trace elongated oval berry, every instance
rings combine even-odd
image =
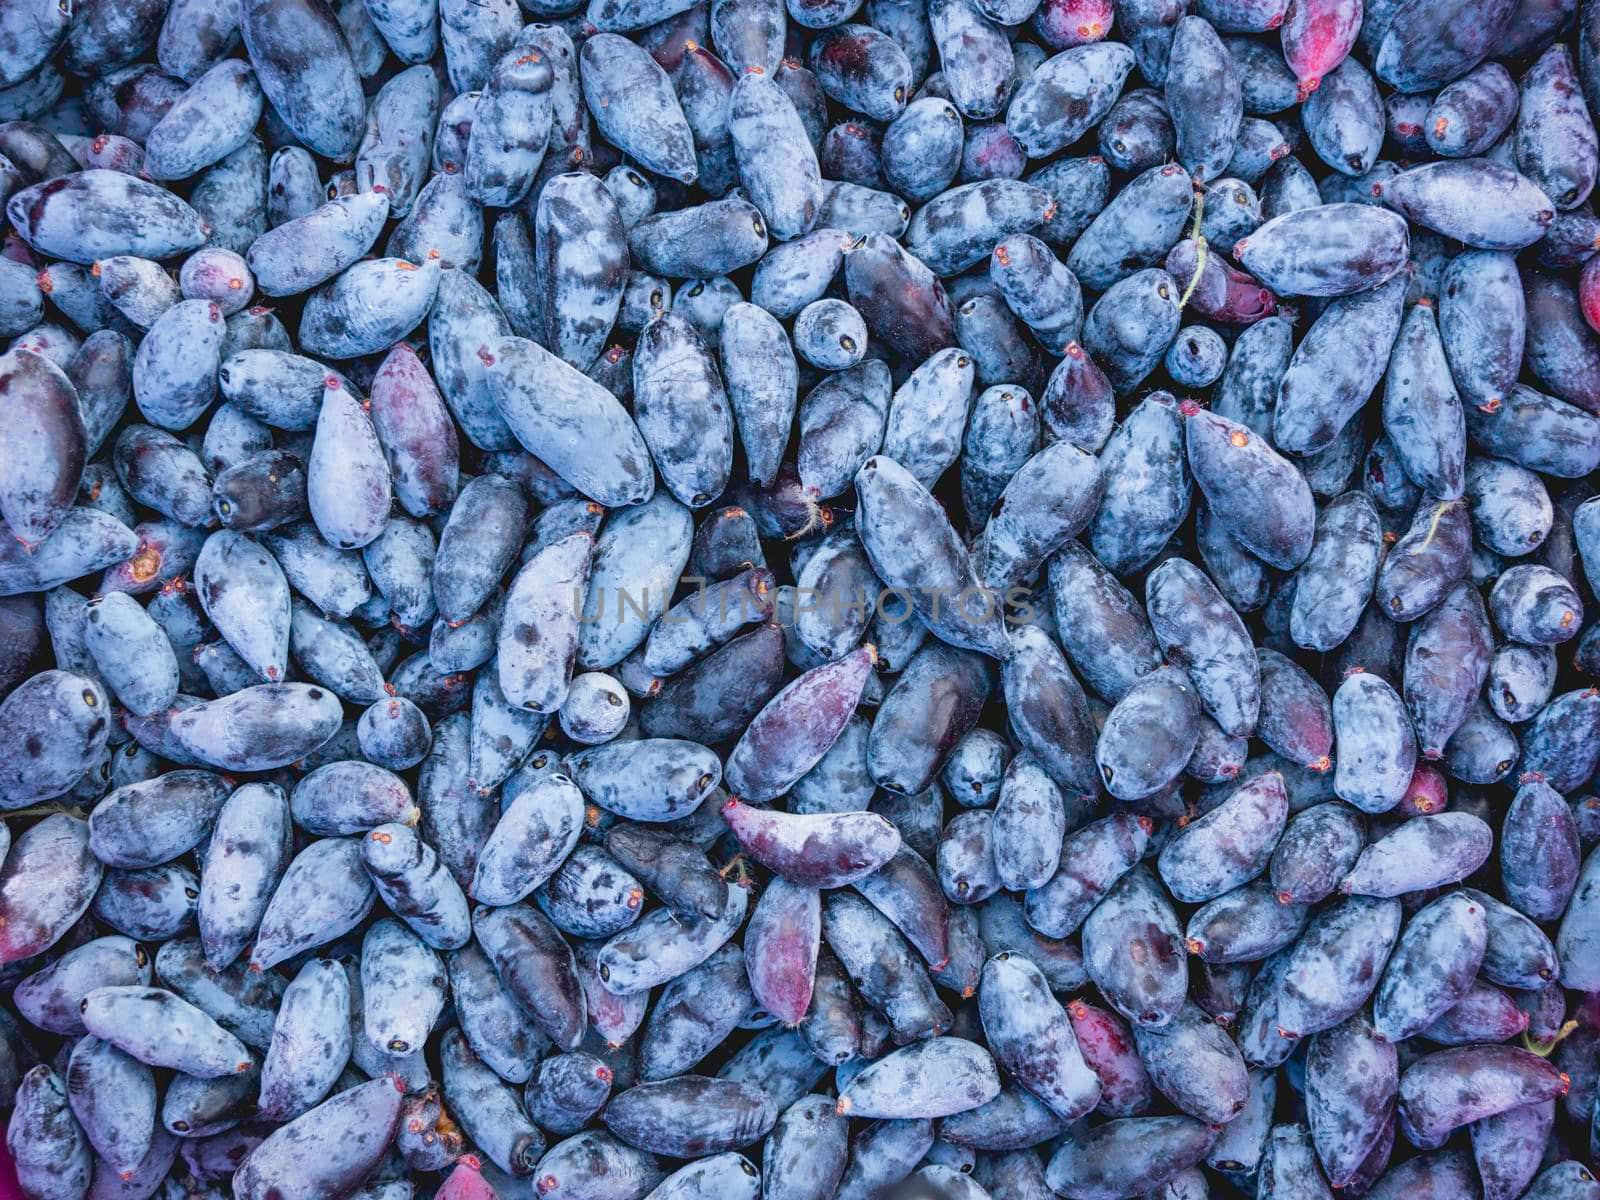
[[[854,813],[791,815],[730,800],[722,809],[722,815],[743,847],[759,862],[794,884],[819,888],[840,888],[869,875],[889,860],[900,848],[900,835],[892,824],[876,814]]]

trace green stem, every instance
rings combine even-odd
[[[1196,198],[1191,238],[1196,244],[1196,260],[1195,269],[1178,302],[1178,308],[1180,312],[1186,307],[1197,287],[1208,258],[1208,243],[1201,231],[1205,207],[1206,191],[1202,184],[1195,188]]]

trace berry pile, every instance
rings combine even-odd
[[[0,1102],[22,1195],[49,1200],[1600,1200],[1600,600],[1599,0],[1255,0],[49,0],[0,0]]]

